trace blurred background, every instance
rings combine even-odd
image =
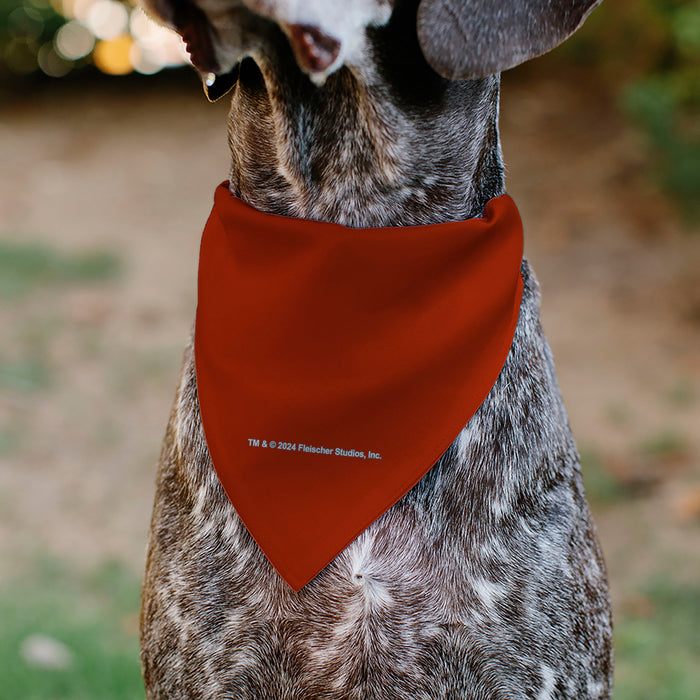
[[[143,699],[137,640],[139,590],[158,453],[176,383],[182,351],[194,317],[198,244],[216,184],[227,177],[226,102],[208,104],[178,38],[152,24],[139,9],[116,0],[0,0],[0,561],[0,699]],[[676,0],[606,0],[576,37],[551,54],[504,75],[501,125],[509,188],[525,221],[526,252],[543,286],[543,318],[581,455],[586,486],[609,567],[616,621],[616,697],[620,700],[698,700],[700,690],[700,2]]]

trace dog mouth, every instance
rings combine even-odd
[[[294,22],[294,14],[280,12],[273,6],[258,5],[254,0],[244,0],[230,10],[225,19],[218,18],[214,23],[197,0],[146,0],[157,9],[167,7],[161,14],[182,36],[192,64],[202,76],[206,97],[213,102],[219,100],[235,86],[240,77],[240,64],[245,57],[262,58],[266,51],[260,52],[260,46],[271,46],[284,42],[291,50],[294,61],[313,83],[320,86],[342,63],[343,42],[316,23]]]
[[[323,83],[329,71],[337,61],[341,51],[341,43],[332,37],[325,34],[315,26],[307,25],[287,25],[282,27],[284,33],[288,39],[299,67],[306,72],[310,79],[317,84]],[[241,76],[241,63],[247,59],[254,60],[252,56],[243,54],[236,64],[228,71],[223,73],[215,72],[206,72],[203,76],[205,93],[210,102],[214,102],[220,99],[235,87]]]
[[[286,27],[286,31],[296,58],[301,67],[312,76],[325,74],[337,60],[341,49],[340,41],[324,33],[316,26],[305,24],[294,24]]]

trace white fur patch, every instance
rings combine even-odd
[[[507,592],[504,587],[486,580],[487,579],[475,579],[471,584],[475,593],[484,607],[491,611],[495,609],[496,602],[504,597]]]
[[[540,669],[543,680],[543,685],[537,697],[537,700],[551,700],[553,691],[554,691],[556,680],[556,676],[554,670],[545,664],[541,664]]]
[[[304,24],[316,27],[324,34],[340,42],[341,46],[339,54],[333,64],[324,72],[313,76],[316,82],[321,82],[344,64],[356,65],[365,61],[365,31],[368,26],[377,26],[385,23],[390,19],[391,7],[390,3],[378,3],[374,0],[346,0],[342,2],[335,2],[327,0],[244,0],[245,4],[254,12],[273,20],[287,33],[290,25]]]

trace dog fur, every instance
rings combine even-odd
[[[185,353],[184,364],[161,455],[143,590],[141,625],[142,662],[147,698],[228,698],[260,700],[538,699],[609,699],[612,669],[610,604],[604,564],[583,490],[577,451],[557,384],[552,357],[540,323],[538,286],[529,265],[523,260],[524,294],[511,352],[490,394],[444,455],[415,487],[377,520],[297,594],[274,571],[229,503],[210,462],[199,413],[192,338]],[[231,192],[262,211],[366,227],[436,223],[478,216],[488,200],[505,192],[498,126],[499,77],[483,74],[493,69],[490,44],[465,47],[465,30],[438,32],[458,0],[431,0],[441,12],[436,20],[414,0],[350,0],[344,4],[313,0],[148,0],[148,9],[187,37],[200,71],[226,74],[242,61],[229,118]],[[323,74],[306,75],[288,27],[312,24],[339,41],[341,53]],[[554,45],[579,25],[565,6],[597,4],[562,0],[554,4],[567,20],[550,16]],[[542,44],[493,59],[503,68],[551,47]],[[527,13],[513,11],[510,22],[536,17],[541,0],[518,0],[503,6],[526,6]],[[495,0],[463,1],[505,22]],[[437,37],[442,37],[451,52],[459,50],[459,61],[442,56]]]

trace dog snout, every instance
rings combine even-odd
[[[322,73],[328,70],[338,57],[341,47],[340,41],[324,33],[316,26],[305,24],[293,24],[288,27],[290,41],[298,61],[303,68],[311,73]]]
[[[367,60],[367,28],[386,23],[390,16],[394,0],[295,0],[240,0],[254,14],[272,21],[282,30],[290,44],[299,67],[317,84],[322,84],[326,77],[344,65],[358,66]]]

